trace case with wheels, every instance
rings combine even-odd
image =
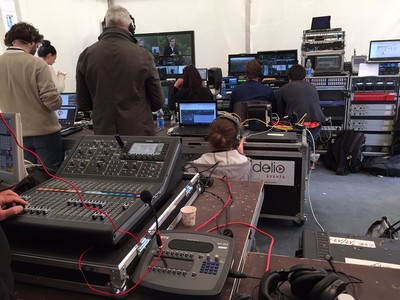
[[[298,224],[302,225],[306,218],[304,214],[304,206],[306,191],[306,184],[309,167],[309,148],[307,142],[305,131],[301,132],[272,132],[253,135],[248,136],[244,145],[245,154],[252,159],[252,176],[251,180],[263,180],[265,184],[265,194],[260,216],[266,218],[288,219],[293,221]]]

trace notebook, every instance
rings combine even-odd
[[[217,101],[202,101],[196,100],[196,102],[192,101],[179,101],[178,106],[179,126],[172,131],[171,135],[176,136],[193,136],[206,137],[208,134],[208,129],[213,121],[217,116]]]
[[[74,105],[62,105],[60,109],[56,110],[55,112],[62,127],[62,131],[67,128],[74,127],[74,123],[76,118],[77,111],[77,107]]]
[[[62,105],[65,106],[75,106],[76,104],[76,93],[61,93],[60,95],[62,99]]]
[[[257,134],[246,137],[246,142],[254,142],[273,143],[294,143],[298,141],[297,133],[295,132],[274,131],[266,133],[258,134]]]

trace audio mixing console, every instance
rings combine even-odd
[[[152,204],[157,207],[168,194],[175,188],[182,178],[180,159],[181,142],[179,138],[167,137],[123,137],[119,144],[112,136],[84,136],[57,172],[57,176],[70,181],[74,186],[53,178],[21,195],[30,203],[24,208],[24,213],[4,223],[6,234],[20,233],[41,237],[48,239],[52,235],[60,235],[65,239],[75,239],[92,243],[112,245],[118,243],[125,234],[119,231],[129,231],[139,225],[151,212],[149,205],[143,203],[140,198],[140,192],[147,190],[153,195]],[[81,199],[73,186],[78,189],[83,199]],[[114,221],[115,229],[107,215]]]

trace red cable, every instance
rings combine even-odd
[[[226,226],[231,225],[241,225],[249,227],[256,230],[257,231],[264,235],[269,237],[271,240],[267,255],[267,260],[265,272],[266,271],[267,273],[270,267],[270,259],[274,242],[274,237],[269,234],[248,223],[244,222],[230,222],[227,224],[222,224],[217,227],[214,227],[206,231],[209,233],[217,229],[217,228]]]

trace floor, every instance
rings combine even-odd
[[[315,169],[309,174],[309,187],[304,207],[304,211],[307,219],[302,226],[290,220],[259,218],[258,228],[273,236],[275,240],[272,251],[273,254],[295,256],[295,252],[299,249],[299,241],[304,230],[310,230],[364,235],[371,224],[383,216],[387,216],[392,223],[400,220],[400,178],[375,176],[367,173],[352,173],[346,176],[338,176],[332,171],[326,168],[322,162],[318,162]],[[256,241],[259,252],[267,252],[270,244],[270,239],[262,234],[256,233]]]

